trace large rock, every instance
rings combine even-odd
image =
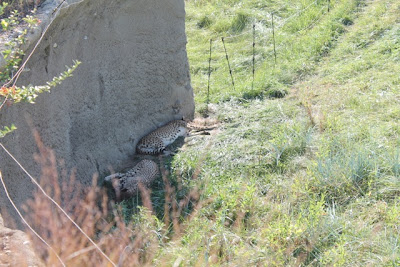
[[[39,266],[44,266],[43,262],[37,257],[33,250],[32,244],[27,235],[23,232],[18,230],[14,230],[4,227],[3,222],[1,215],[0,216],[0,266],[32,266],[30,267]]]
[[[43,84],[65,70],[65,65],[72,65],[72,59],[83,61],[72,77],[48,93],[40,95],[34,105],[24,103],[2,108],[0,115],[0,125],[15,124],[18,129],[1,141],[32,175],[39,177],[40,167],[32,158],[37,149],[30,126],[38,129],[44,144],[55,150],[57,159],[65,161],[65,169],[77,168],[77,180],[84,184],[91,183],[93,174],[97,172],[103,175],[111,167],[115,170],[122,168],[135,152],[135,145],[142,136],[150,131],[171,120],[184,117],[192,118],[194,110],[193,91],[191,87],[186,49],[184,0],[84,0],[79,2],[69,0],[70,5],[61,10],[27,66],[28,71],[24,72],[18,84]],[[0,168],[14,200],[20,205],[31,194],[33,187],[28,178],[4,152],[0,151]],[[2,208],[7,202],[2,191],[0,192]]]

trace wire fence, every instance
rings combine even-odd
[[[314,12],[315,18],[310,21],[300,29],[296,29],[295,33],[300,34],[304,31],[313,27],[318,21],[322,19],[324,14],[331,11],[332,7],[332,4],[330,0],[316,0],[299,10],[292,15],[276,23],[276,13],[271,13],[269,18],[271,27],[266,28],[257,27],[257,23],[253,22],[251,28],[235,35],[224,36],[219,38],[209,38],[210,42],[208,64],[207,96],[206,101],[207,105],[210,101],[211,81],[213,70],[212,64],[214,55],[218,52],[216,48],[219,39],[221,40],[224,56],[226,60],[230,78],[233,90],[236,90],[234,73],[236,72],[232,66],[232,56],[229,52],[228,44],[231,43],[240,38],[246,38],[253,40],[248,44],[251,44],[251,58],[247,59],[251,62],[251,90],[254,90],[254,86],[256,73],[256,64],[257,48],[266,50],[267,47],[272,53],[275,68],[279,63],[279,50],[286,46],[286,43],[278,44],[277,40],[280,34],[282,34],[284,27],[287,26],[297,18],[303,15],[307,11],[320,6],[321,8]]]
[[[223,46],[229,72],[233,89],[235,90],[234,70],[232,69],[226,44],[227,41],[242,37],[250,34],[252,42],[248,42],[252,45],[251,59],[252,65],[252,89],[254,89],[254,83],[256,68],[256,54],[257,36],[266,39],[265,41],[271,40],[273,47],[274,59],[276,65],[280,62],[277,59],[279,46],[276,48],[276,35],[279,34],[279,30],[284,27],[295,18],[302,15],[307,10],[314,6],[318,6],[320,1],[316,0],[309,5],[282,21],[275,28],[274,13],[271,14],[271,28],[266,31],[257,33],[257,28],[255,23],[252,24],[252,28],[239,34],[223,37],[220,38]],[[46,193],[40,185],[36,181],[23,167],[5,147],[0,142],[0,147],[11,157],[26,174],[30,179],[51,202],[61,211],[64,216],[70,220],[73,224],[90,242],[99,252],[102,256],[106,258],[111,265],[116,266],[110,259],[101,249],[63,209],[49,196]],[[207,103],[209,103],[210,89],[210,84],[212,69],[213,44],[215,44],[217,40],[210,39],[209,42],[208,77],[207,96]],[[47,31],[48,27],[47,27],[38,41],[35,47],[24,63],[21,67],[17,74],[13,76],[9,83],[13,82],[15,83],[27,62]],[[319,13],[323,14],[324,10],[330,11],[332,7],[330,0],[327,0],[327,5],[322,7]],[[48,246],[52,249],[50,245],[40,236],[34,231],[21,215],[21,217],[32,231]],[[0,172],[0,179],[10,201],[13,203],[12,199],[9,197],[6,185],[4,183]],[[322,17],[317,17],[308,27],[317,21]],[[54,10],[58,10],[65,1],[61,1],[59,6]],[[55,251],[56,255],[62,265],[65,265],[59,257]],[[19,210],[14,206],[19,215],[20,214]],[[305,29],[300,29],[299,32]],[[4,103],[0,107],[1,108]]]

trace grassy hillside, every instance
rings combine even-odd
[[[330,1],[328,13],[328,1],[290,1],[286,0],[272,1],[257,0],[239,1],[230,0],[222,1],[214,0],[210,1],[186,1],[187,19],[188,51],[191,68],[192,83],[195,91],[196,100],[199,105],[206,101],[207,96],[210,49],[210,38],[212,42],[210,92],[210,102],[216,102],[229,99],[233,96],[248,98],[261,95],[274,96],[279,96],[286,91],[295,81],[313,71],[315,65],[323,56],[327,54],[339,36],[346,31],[346,26],[351,24],[362,2],[354,0]],[[224,36],[226,50],[228,54],[235,84],[233,88],[222,40]],[[254,28],[255,79],[253,87],[252,71],[253,67],[253,24]],[[276,64],[275,62],[273,28],[275,37]],[[272,27],[272,13],[274,17],[274,27]]]
[[[233,95],[240,98],[212,105],[213,112],[223,124],[216,135],[193,139],[184,150],[175,157],[172,163],[172,181],[182,179],[185,186],[201,188],[201,206],[184,226],[185,232],[160,250],[159,258],[183,266],[211,264],[215,265],[320,266],[398,266],[400,262],[400,169],[399,138],[400,2],[377,0],[373,1],[333,1],[331,13],[324,13],[314,24],[299,32],[299,25],[310,25],[305,20],[311,20],[311,14],[282,28],[279,42],[284,44],[279,50],[278,64],[275,69],[268,41],[258,49],[256,89],[259,95],[278,87],[289,91],[289,96],[280,99],[248,100],[242,98],[251,88],[248,38],[237,37],[229,43],[232,55],[237,83],[236,91],[231,91],[229,72],[226,71],[223,52],[215,52],[212,87],[212,101],[226,100]],[[275,10],[281,20],[310,3],[306,1],[296,4],[283,1],[262,4],[264,1],[188,1],[187,5],[189,38],[188,49],[197,103],[204,102],[207,77],[207,40],[212,37],[246,31],[251,24],[238,28],[235,23],[246,16],[257,21],[258,28],[264,27],[270,11]]]
[[[76,218],[114,261],[163,266],[400,266],[400,260],[400,68],[400,2],[396,0],[335,0],[329,1],[247,0],[186,0],[187,19],[188,53],[198,113],[203,113],[207,109],[210,120],[217,119],[220,127],[209,135],[188,136],[182,150],[172,157],[160,157],[162,177],[156,181],[151,193],[122,202],[112,215],[108,214],[107,200],[103,200],[103,211],[96,213],[96,190],[86,196],[90,199],[68,207],[71,212],[83,210]],[[36,222],[69,263],[77,266],[102,261],[85,238],[81,239],[74,226],[59,228],[59,215],[47,215],[51,220],[45,221],[41,218]],[[39,198],[29,206],[39,214],[53,212]],[[206,106],[210,39],[212,39],[210,97]],[[252,61],[253,23],[255,27],[255,81],[252,87]],[[235,81],[233,88],[221,37],[225,37],[225,43]],[[272,38],[272,13],[274,14],[276,63]],[[102,218],[107,216],[116,218],[110,225]],[[54,186],[55,195],[60,198],[61,189]],[[50,250],[44,250],[43,257],[51,258]],[[74,243],[79,243],[81,250],[73,249]],[[123,215],[128,227],[120,219],[119,214]]]

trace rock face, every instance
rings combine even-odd
[[[32,243],[24,232],[17,230],[12,230],[3,226],[3,220],[0,214],[0,266],[38,266],[45,266],[35,254],[32,247]]]
[[[72,65],[72,60],[76,59],[82,62],[74,74],[51,92],[40,95],[34,105],[22,103],[3,108],[0,113],[0,127],[14,123],[18,129],[1,140],[1,141],[29,172],[38,178],[41,169],[33,159],[33,154],[38,151],[32,132],[32,127],[37,128],[45,145],[50,147],[55,151],[57,159],[65,161],[65,169],[77,168],[77,180],[84,184],[90,184],[94,173],[102,175],[110,169],[119,170],[134,153],[136,144],[142,136],[171,120],[184,117],[193,118],[194,107],[193,92],[191,87],[186,47],[184,0],[89,0],[77,1],[69,0],[53,22],[39,47],[27,65],[27,69],[20,78],[19,84],[43,84],[65,70],[65,65]],[[0,167],[11,195],[18,205],[24,202],[33,190],[33,186],[27,177],[4,152],[0,151]],[[8,203],[1,190],[0,198],[2,209]],[[47,1],[43,6],[50,3],[54,5],[55,1]],[[14,214],[12,210],[8,209],[9,214]]]

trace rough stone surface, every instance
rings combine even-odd
[[[65,169],[77,168],[77,180],[86,185],[91,184],[93,173],[99,173],[102,177],[110,168],[119,171],[134,154],[136,144],[142,136],[171,120],[184,117],[192,118],[194,110],[193,91],[191,87],[186,49],[184,0],[84,0],[79,2],[70,0],[59,13],[27,66],[29,71],[24,72],[18,84],[43,84],[65,70],[65,65],[72,65],[72,59],[83,61],[72,77],[48,93],[40,95],[34,105],[22,103],[1,109],[0,117],[0,127],[14,123],[18,129],[1,141],[30,173],[38,178],[40,174],[40,167],[33,159],[33,154],[38,151],[32,133],[31,125],[38,130],[45,145],[51,147],[56,153],[57,159],[65,161]],[[33,190],[33,185],[17,166],[4,152],[0,151],[0,167],[11,195],[18,205],[23,203]],[[0,190],[1,209],[9,203]],[[14,214],[13,209],[7,209],[10,214]]]
[[[23,232],[18,230],[14,230],[4,227],[3,222],[1,215],[0,216],[0,266],[32,266],[44,266],[44,265],[34,252],[32,246],[32,244],[27,235]]]

